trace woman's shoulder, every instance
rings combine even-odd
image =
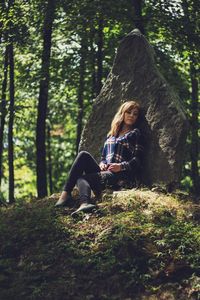
[[[134,136],[132,135],[137,136],[139,136],[137,137],[141,136],[141,132],[139,128],[134,128],[134,129],[128,132],[127,135],[128,136]]]
[[[108,135],[105,140],[106,143],[111,141],[115,140],[115,136],[109,135]]]
[[[137,127],[133,129],[134,132],[140,134],[141,134],[141,130]]]

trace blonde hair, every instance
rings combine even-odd
[[[124,117],[125,112],[126,112],[133,109],[138,109],[138,111],[140,110],[140,106],[137,102],[133,101],[127,101],[123,103],[119,108],[113,119],[111,124],[111,128],[109,132],[108,131],[108,136],[117,136],[120,130],[123,123]]]

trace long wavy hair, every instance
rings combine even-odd
[[[139,112],[140,110],[140,105],[135,101],[127,101],[123,103],[119,108],[113,119],[111,124],[111,128],[109,132],[108,131],[108,136],[117,136],[119,132],[122,127],[124,119],[124,116],[125,112],[126,112],[133,109],[138,109]]]

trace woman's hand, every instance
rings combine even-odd
[[[113,164],[109,164],[108,170],[112,172],[116,173],[121,171],[121,164],[119,163],[111,163]]]
[[[102,162],[99,164],[99,166],[101,170],[102,171],[106,171],[108,167],[108,165]]]

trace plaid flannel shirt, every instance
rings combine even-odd
[[[141,144],[141,134],[139,129],[136,128],[131,131],[120,137],[110,136],[105,141],[103,149],[101,158],[101,162],[106,163],[104,164],[116,163],[120,163],[121,165],[121,171],[132,171],[141,165],[141,159],[143,151],[143,148]]]

